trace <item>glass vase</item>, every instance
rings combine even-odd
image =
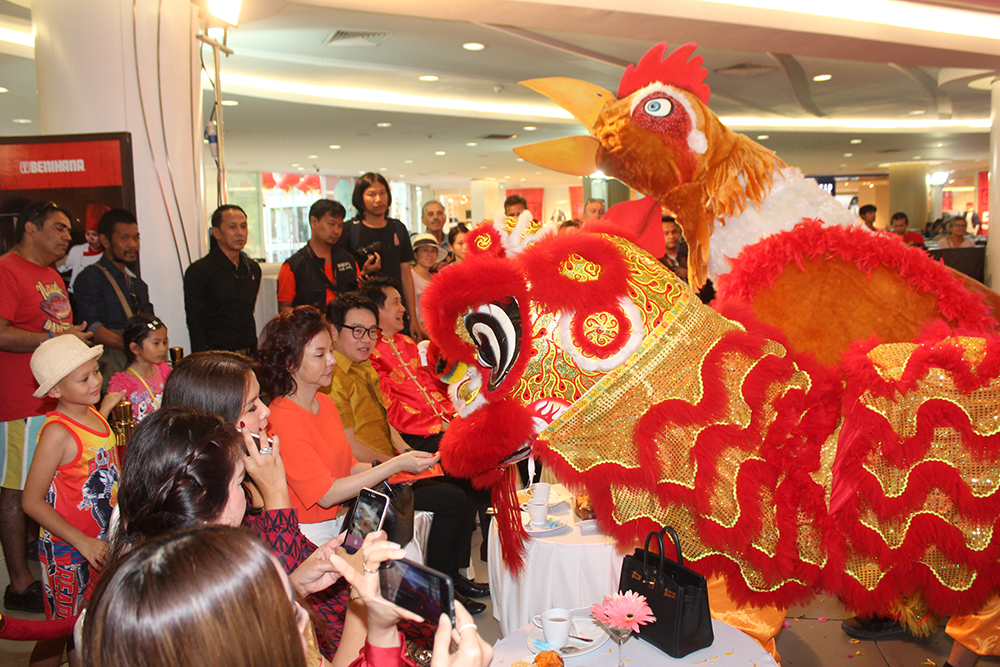
[[[617,644],[618,667],[625,667],[622,650],[622,645],[628,640],[632,633],[631,628],[620,628],[612,626],[607,626],[612,638]]]

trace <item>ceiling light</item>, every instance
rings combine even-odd
[[[522,162],[525,160],[522,158],[516,158],[515,161]]]
[[[912,157],[913,160],[918,160],[922,159],[922,156],[917,155]]]
[[[537,130],[537,127],[535,126],[525,126],[522,128],[526,131],[533,131]]]
[[[391,123],[389,122],[379,122],[378,124],[377,122],[377,127],[384,128],[391,127]]]
[[[310,156],[306,156],[310,159],[316,159],[320,156],[316,155],[308,155]]]
[[[520,181],[522,182],[526,182],[527,179],[525,178],[521,178]]]
[[[919,110],[914,110],[909,112],[909,115],[921,115],[925,114],[925,110],[921,110],[917,109]]]
[[[208,11],[217,18],[233,26],[237,26],[241,10],[242,0],[208,0],[207,5]]]
[[[485,169],[488,167],[484,166],[480,166],[479,169]]]
[[[9,27],[0,26],[0,41],[8,42],[29,47],[34,47],[34,38],[31,26],[29,24],[26,31],[13,29]]]
[[[300,163],[293,163],[289,166],[294,167],[299,167],[300,165]]]
[[[874,188],[874,184],[873,183],[869,183],[868,186],[870,188]]]
[[[941,171],[939,172],[935,172],[930,175],[929,180],[930,185],[944,185],[948,180],[949,176],[949,172]]]
[[[511,176],[507,175],[502,178],[506,179],[509,179],[510,177]]]
[[[387,168],[386,167],[382,167],[381,169],[380,167],[380,171],[387,171]]]
[[[296,168],[298,169],[296,170],[302,171],[306,168],[300,166]]]
[[[823,82],[828,81],[832,79],[832,75],[828,74],[821,74],[813,77],[813,82]]]
[[[843,154],[843,157],[853,157],[853,153],[848,152]]]
[[[332,144],[334,145],[329,145],[329,148],[332,149],[336,150],[337,149],[341,149],[341,145]]]
[[[471,147],[479,145],[476,143],[478,142],[467,142],[466,145]]]
[[[407,164],[412,164],[413,162],[413,160],[405,160],[404,162]]]
[[[858,144],[862,143],[862,139],[853,139],[849,142],[852,144]]]
[[[0,93],[4,93],[8,92],[8,89],[4,87],[0,87]]]
[[[446,152],[444,151],[437,151],[436,150],[435,155],[441,156],[446,154]]]
[[[757,135],[756,139],[759,140],[765,140],[769,139],[769,135],[765,134],[760,134],[762,135]]]
[[[475,42],[470,42],[462,45],[463,49],[470,51],[482,51],[485,47],[483,44]]]
[[[33,121],[30,119],[20,118],[16,118],[18,119],[12,119],[12,122],[18,124],[31,124]]]
[[[232,107],[240,105],[238,104],[240,103],[236,100],[222,100],[221,103],[222,106]]]
[[[431,82],[439,80],[439,77],[435,75],[424,75],[419,77],[418,77],[420,81]]]
[[[399,174],[399,178],[401,179],[406,177],[405,176],[404,174]]]

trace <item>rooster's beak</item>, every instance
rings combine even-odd
[[[614,94],[590,83],[565,77],[552,77],[525,81],[520,84],[548,97],[568,111],[591,133],[606,103],[616,101]],[[599,145],[596,139],[589,136],[573,136],[520,147],[514,149],[519,156],[533,164],[564,173],[581,176],[588,176],[597,170],[596,153]]]

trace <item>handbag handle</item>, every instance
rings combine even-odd
[[[665,534],[669,532],[674,544],[676,551],[676,560],[679,565],[683,566],[683,558],[679,538],[675,530],[669,526],[664,526],[658,535],[661,539],[660,543],[661,549],[661,554],[663,553],[664,545],[662,538]],[[647,539],[647,545],[648,543],[648,537]]]
[[[664,549],[664,544],[661,533],[653,531],[648,534],[644,544],[643,567],[643,581],[651,579],[648,569],[648,558],[650,551],[650,540],[655,537],[659,547],[659,563],[656,572],[659,573],[663,571]]]

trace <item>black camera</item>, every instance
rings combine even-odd
[[[354,252],[354,254],[360,264],[364,265],[372,255],[381,251],[382,245],[380,241],[375,241],[368,245],[357,248]]]

